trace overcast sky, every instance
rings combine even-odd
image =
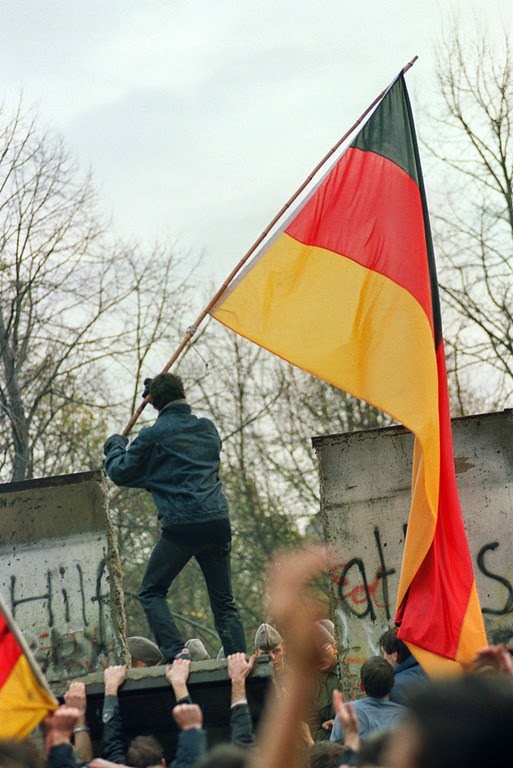
[[[204,268],[218,283],[224,277],[319,160],[414,54],[420,59],[406,77],[413,103],[434,88],[432,45],[448,27],[452,9],[457,11],[465,25],[474,14],[496,34],[499,29],[513,29],[513,1],[505,0],[221,0],[1,0],[0,95],[5,103],[15,103],[22,89],[26,105],[36,104],[42,122],[62,135],[69,150],[93,170],[102,206],[121,235],[144,240],[165,236],[178,241],[181,250],[204,255]]]

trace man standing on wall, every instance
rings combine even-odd
[[[182,380],[174,374],[162,373],[152,379],[146,379],[144,396],[150,394],[152,404],[159,414],[153,426],[143,429],[127,448],[128,438],[114,433],[104,444],[106,474],[116,485],[143,488],[152,493],[161,525],[161,534],[148,563],[139,594],[148,622],[166,662],[170,663],[177,657],[190,657],[167,605],[167,594],[172,582],[191,558],[195,557],[205,578],[216,627],[226,656],[246,650],[243,627],[232,594],[230,561],[231,531],[227,503],[219,476],[221,441],[216,428],[210,420],[193,415],[186,400]]]

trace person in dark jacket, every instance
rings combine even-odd
[[[230,560],[231,532],[227,503],[219,476],[221,441],[215,425],[208,419],[195,416],[186,400],[182,380],[174,374],[164,373],[145,381],[145,393],[150,395],[152,404],[159,413],[155,425],[143,429],[127,448],[128,438],[118,434],[109,437],[104,446],[106,474],[116,485],[143,488],[151,492],[161,525],[161,536],[150,557],[139,594],[148,622],[166,662],[172,662],[175,657],[188,654],[184,647],[184,641],[173,620],[167,602],[167,595],[172,582],[193,556],[199,564],[206,582],[216,627],[226,655],[246,650],[244,632],[232,593]]]
[[[422,668],[405,643],[397,637],[397,628],[392,628],[383,633],[379,642],[383,657],[392,667],[394,671],[394,685],[389,696],[390,701],[403,705],[407,705],[412,686],[414,688],[428,678]]]

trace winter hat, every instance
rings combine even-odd
[[[317,623],[321,625],[335,638],[336,634],[334,622],[329,619],[322,619],[317,622]]]
[[[137,661],[140,661],[144,663],[148,666],[155,666],[163,663],[164,659],[157,645],[153,642],[146,638],[138,636],[131,636],[126,639],[128,649],[132,660],[132,664]]]
[[[336,643],[336,640],[332,633],[328,631],[328,630],[322,622],[323,621],[316,621],[315,624],[315,629],[317,633],[317,636],[322,647]]]
[[[267,652],[273,649],[279,644],[283,643],[283,639],[277,630],[269,624],[263,623],[258,627],[255,636],[255,648]]]

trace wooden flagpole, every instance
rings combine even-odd
[[[236,276],[269,234],[273,228],[291,206],[308,186],[318,172],[360,124],[374,107],[380,102],[395,81],[383,90],[371,103],[354,123],[319,162],[296,191],[287,201],[231,271],[219,289],[198,316],[193,325],[188,327],[179,345],[162,370],[162,373],[168,372],[189,343],[200,325],[221,297]],[[152,397],[146,396],[130,418],[122,433],[126,437]],[[417,60],[417,55],[401,70],[400,75],[406,73]]]

